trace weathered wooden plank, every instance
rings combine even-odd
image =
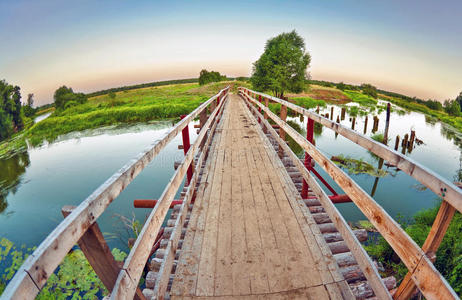
[[[173,263],[184,223],[189,205],[191,202],[199,175],[200,171],[196,171],[193,175],[192,179],[188,186],[187,191],[180,208],[179,213],[175,221],[174,228],[165,251],[163,262],[158,273],[159,274],[156,281],[154,289],[154,293],[158,300],[163,298],[166,292]],[[218,122],[213,122],[204,145],[206,150],[210,144]],[[202,151],[197,162],[198,167],[202,165],[207,152]],[[207,123],[207,120],[201,127],[201,128],[205,127]],[[219,116],[220,112],[216,114]]]
[[[224,158],[224,150],[219,148],[217,162],[215,173],[215,177],[212,188],[208,206],[205,229],[203,237],[203,245],[207,245],[206,247],[202,247],[201,252],[201,256],[199,264],[196,290],[195,294],[199,296],[214,296],[214,287],[217,245],[216,243],[218,232],[219,200],[221,192],[222,171]],[[225,135],[226,131],[222,134]]]
[[[53,272],[69,251],[73,247],[88,228],[92,225],[108,206],[162,149],[203,110],[211,103],[213,103],[217,96],[216,95],[211,98],[202,104],[174,127],[167,132],[165,136],[150,146],[143,152],[133,159],[107,180],[85,200],[66,218],[57,226],[26,260],[22,266],[21,269],[28,273],[35,285],[39,288],[44,286],[48,278]],[[38,290],[30,289],[29,279],[21,272],[17,272],[4,291],[2,296],[8,299],[17,297],[25,299],[19,295],[24,295],[24,291],[30,290],[29,297],[32,298],[38,293]],[[229,87],[225,88],[228,92]]]
[[[303,200],[299,196],[297,201],[293,201],[292,197],[300,195],[299,193],[290,181],[287,173],[282,172],[279,176],[286,177],[286,184],[281,188],[289,195],[289,201],[295,213],[297,219],[306,239],[306,243],[309,248],[315,264],[319,272],[319,276],[323,283],[329,283],[343,279],[340,274],[331,253],[324,240],[314,220],[304,204]],[[271,161],[279,165],[279,170],[286,170],[279,158],[275,156]],[[265,136],[263,136],[261,131],[258,131],[263,141],[267,141],[267,149],[271,150],[276,155],[273,149],[274,149]],[[271,133],[277,135],[275,130],[271,128]],[[265,120],[265,124],[270,128],[269,124]]]
[[[294,191],[285,193],[286,186],[293,183],[287,181],[280,172],[283,165],[279,166],[279,172],[274,172],[278,169],[272,163],[279,161],[279,159],[273,148],[268,149],[260,149],[260,156],[262,163],[266,168],[268,176],[270,177],[273,191],[280,210],[283,214],[284,220],[288,229],[290,240],[295,253],[292,254],[293,258],[289,257],[289,260],[293,260],[291,267],[291,272],[295,278],[296,276],[303,286],[314,286],[322,283],[320,276],[308,247],[305,235],[302,232],[300,226],[310,226],[307,224],[300,224],[297,222],[300,218],[297,217],[297,212],[293,210],[289,203],[293,199],[297,197],[299,193]],[[313,276],[306,276],[307,273]],[[315,241],[308,241],[310,243]]]
[[[278,292],[291,285],[289,275],[284,268],[281,258],[284,253],[280,253],[278,250],[275,237],[272,228],[271,219],[263,194],[262,187],[258,173],[257,167],[251,151],[246,151],[246,157],[250,175],[250,180],[253,196],[255,203],[255,208],[257,212],[257,218],[265,257],[264,268],[259,272],[267,272],[269,288],[270,292]],[[255,133],[253,129],[248,131],[248,136]]]
[[[222,101],[219,106],[214,110],[196,139],[195,143],[191,147],[178,168],[164,190],[156,205],[150,214],[126,260],[123,268],[126,272],[120,272],[116,285],[111,295],[111,299],[121,299],[132,298],[137,286],[150,252],[152,246],[170,205],[170,204],[184,177],[188,168],[191,163],[200,144],[205,136],[207,129],[215,119],[219,109],[223,105],[224,101]]]
[[[221,185],[221,194],[219,198],[217,244],[217,246],[214,288],[214,295],[217,296],[229,295],[233,293],[232,259],[231,260],[232,244],[231,238],[232,236],[232,223],[231,218],[232,208],[231,187],[232,189],[231,174],[231,158],[232,151],[229,147],[229,144],[225,145],[225,152],[223,168],[223,175]],[[232,136],[229,136],[227,140],[228,144]]]
[[[170,293],[172,295],[194,295],[196,288],[198,268],[200,257],[205,223],[205,219],[207,215],[208,203],[214,178],[214,172],[218,155],[218,148],[220,144],[222,134],[218,129],[213,138],[212,148],[209,153],[206,168],[203,175],[189,223],[187,232],[183,243],[182,252]]]
[[[462,191],[450,181],[432,171],[410,158],[402,154],[395,151],[379,142],[377,142],[368,137],[358,133],[342,125],[332,121],[313,112],[289,102],[272,96],[257,92],[253,92],[256,94],[286,106],[291,109],[310,118],[324,126],[329,128],[371,152],[395,165],[401,170],[414,178],[423,184],[454,207],[460,212],[462,212]]]
[[[252,192],[251,180],[249,172],[250,168],[247,164],[246,153],[250,147],[246,141],[246,136],[248,136],[245,130],[240,130],[241,135],[244,139],[241,144],[242,148],[239,154],[240,163],[244,166],[241,172],[241,179],[242,197],[244,213],[247,250],[247,258],[246,263],[249,265],[248,272],[250,280],[251,292],[254,294],[261,294],[269,292],[268,274],[267,267],[264,263],[265,261],[265,256],[258,221],[256,206]]]
[[[421,285],[425,281],[430,281],[439,283],[440,287],[438,290],[440,296],[449,299],[456,299],[455,293],[442,276],[437,271],[433,272],[432,264],[421,249],[417,245],[401,228],[368,194],[337,166],[310,143],[306,139],[280,119],[268,109],[261,105],[262,109],[267,112],[270,118],[272,119],[290,135],[293,139],[305,149],[309,154],[336,182],[350,197],[393,248],[409,270],[414,270],[418,265],[423,269],[419,272],[414,273],[416,283]],[[254,99],[247,97],[252,102],[258,104]],[[428,297],[434,296],[426,290]],[[422,276],[428,276],[426,279]]]
[[[232,272],[233,295],[248,295],[251,291],[251,282],[249,276],[249,266],[245,260],[248,255],[246,239],[245,223],[249,221],[244,218],[244,208],[242,194],[242,186],[241,181],[242,171],[246,165],[241,158],[240,150],[242,149],[243,145],[242,141],[243,135],[240,129],[242,129],[242,122],[238,122],[237,130],[232,130],[233,137],[232,150],[231,176],[232,186],[231,194],[232,198],[231,201],[232,208],[231,212],[232,228],[231,264]]]

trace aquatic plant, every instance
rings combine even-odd
[[[35,299],[97,299],[108,293],[103,284],[91,267],[81,250],[75,249],[68,254],[55,272],[49,278],[46,284]],[[8,282],[13,276],[28,256],[35,248],[27,248],[23,245],[18,250],[12,242],[5,238],[0,239],[0,263],[9,265],[1,275],[0,284],[0,295],[2,294]],[[116,248],[111,251],[116,261],[123,261],[128,254]]]
[[[343,169],[345,169],[348,173],[353,174],[366,174],[375,177],[384,177],[390,174],[386,171],[381,169],[376,168],[367,162],[366,162],[361,159],[357,159],[346,157],[342,155],[332,156],[331,160]]]

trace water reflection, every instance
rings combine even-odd
[[[3,213],[8,206],[7,197],[10,193],[15,193],[20,185],[23,175],[30,164],[30,160],[29,156],[27,152],[23,152],[15,155],[9,158],[4,159],[0,159],[0,213]]]

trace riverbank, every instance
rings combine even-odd
[[[230,84],[235,86],[246,85],[242,82],[232,81],[226,81],[200,86],[196,83],[173,84],[171,85],[148,87],[117,92],[113,98],[106,94],[91,97],[86,104],[74,106],[64,110],[55,111],[46,119],[34,125],[10,139],[0,144],[0,157],[5,157],[25,150],[29,146],[38,146],[46,142],[52,142],[62,135],[72,132],[97,128],[109,125],[143,123],[155,120],[161,120],[177,118],[181,115],[189,113],[219,90]]]

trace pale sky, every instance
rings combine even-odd
[[[88,92],[125,85],[164,80],[197,77],[201,69],[215,70],[230,76],[250,76],[252,64],[261,55],[266,39],[294,29],[304,38],[312,58],[309,70],[313,79],[356,83],[371,83],[380,88],[413,96],[442,100],[456,97],[462,89],[462,1],[251,1],[170,1],[166,3],[154,1],[120,1],[0,0],[0,79],[21,87],[24,100],[28,93],[34,93],[38,104],[51,103],[54,90],[62,85],[71,86],[75,91]]]

